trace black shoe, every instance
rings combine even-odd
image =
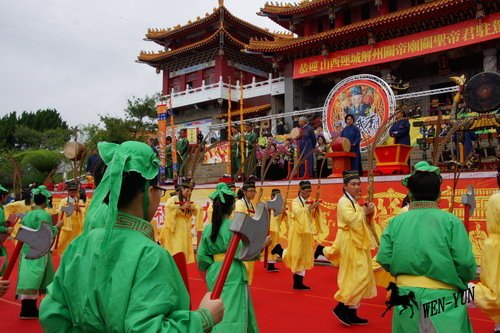
[[[281,257],[282,257],[284,249],[283,251],[283,249],[281,245],[282,244],[278,244],[272,249],[271,254],[273,255],[277,255]]]
[[[361,318],[357,316],[357,309],[350,309],[349,307],[348,312],[349,317],[351,325],[366,325],[368,324],[368,320]]]
[[[34,300],[26,299],[21,301],[21,306],[20,319],[38,319],[39,315],[39,311],[38,311],[36,303],[36,299]]]
[[[281,270],[275,267],[275,263],[268,263],[267,266],[267,272],[278,272]]]
[[[314,255],[314,259],[316,259],[321,255],[323,255],[323,252],[324,246],[320,245],[318,245],[315,251]]]
[[[342,324],[346,326],[351,326],[351,323],[349,315],[349,308],[343,303],[339,302],[335,308],[332,311],[334,315],[341,323]]]
[[[302,276],[298,274],[294,274],[293,277],[294,282],[293,287],[293,289],[300,290],[310,290],[311,288],[303,284],[303,276]]]

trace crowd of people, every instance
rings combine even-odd
[[[159,181],[159,158],[148,144],[130,141],[121,144],[99,143],[99,154],[93,165],[96,187],[89,207],[81,203],[73,184],[68,184],[68,194],[55,211],[50,209],[51,193],[42,185],[32,191],[33,208],[27,204],[19,225],[23,228],[37,230],[47,223],[52,233],[55,253],[61,255],[60,265],[54,273],[50,252],[35,260],[21,260],[16,292],[22,304],[20,318],[38,318],[45,332],[94,331],[167,331],[174,329],[183,332],[259,332],[258,324],[249,290],[253,278],[253,265],[259,256],[247,261],[231,258],[228,280],[219,299],[212,299],[211,292],[223,267],[232,236],[229,227],[234,212],[253,216],[262,199],[262,189],[249,180],[237,191],[234,184],[219,183],[210,197],[209,220],[195,227],[201,236],[196,241],[191,238],[192,221],[201,211],[191,199],[195,183],[181,182],[165,205],[166,219],[159,238],[155,238],[155,228],[150,222],[167,190]],[[465,227],[460,218],[438,208],[442,179],[439,168],[424,162],[417,162],[412,173],[401,180],[408,190],[409,208],[390,220],[379,238],[372,228],[373,202],[362,202],[360,173],[356,170],[343,172],[343,194],[336,207],[338,230],[334,241],[326,247],[319,236],[325,220],[318,197],[313,198],[313,188],[308,180],[300,180],[299,190],[290,207],[271,219],[269,235],[259,248],[269,248],[267,272],[280,273],[279,258],[291,274],[291,288],[303,292],[315,287],[305,283],[306,272],[314,268],[315,258],[323,254],[338,270],[333,316],[344,326],[369,324],[359,313],[362,299],[375,297],[377,293],[373,267],[375,261],[392,276],[396,287],[392,292],[400,296],[391,298],[389,305],[394,307],[392,332],[472,332],[467,306],[474,304],[487,313],[500,329],[499,269],[499,192],[493,195],[487,205],[488,238],[485,242],[480,280],[471,284],[476,275],[476,263]],[[183,252],[187,263],[195,263],[203,273],[208,291],[197,308],[191,305],[185,284],[173,256]],[[311,150],[313,146],[326,144],[307,128],[306,118],[300,124],[309,139],[301,149]],[[450,301],[439,315],[426,316],[426,306],[441,298]],[[0,209],[0,233],[13,233],[2,208]],[[284,224],[289,229],[286,246],[281,243],[279,233]],[[13,282],[0,281],[0,294],[4,294]],[[458,298],[468,294],[472,287],[476,289],[475,300]],[[10,192],[0,185],[2,203]],[[402,298],[415,304],[411,314]],[[280,190],[272,189],[271,197],[280,196]],[[36,301],[46,293],[39,310]],[[310,166],[304,163],[303,173],[307,173]],[[24,244],[23,252],[29,251],[29,244]],[[51,215],[58,213],[55,225]],[[378,247],[375,259],[370,254]],[[195,242],[198,247],[195,255],[193,248]]]

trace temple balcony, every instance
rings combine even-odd
[[[171,94],[166,96],[164,96],[171,99],[173,108],[181,107],[209,101],[223,99],[228,100],[229,94],[229,84],[224,82],[222,76],[216,84],[205,85],[205,81],[202,81],[202,85],[200,87],[192,88],[187,85],[184,91],[177,92],[172,89]],[[283,94],[285,90],[284,77],[275,78],[273,79],[270,74],[268,80],[266,80],[257,82],[254,77],[251,83],[242,86],[244,100],[256,97],[268,95],[273,96]],[[238,80],[235,85],[231,85],[231,101],[238,102],[240,98],[240,84]]]

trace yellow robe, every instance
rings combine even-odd
[[[192,218],[196,213],[195,211],[188,213],[184,212],[180,209],[180,205],[175,203],[180,201],[177,195],[168,199],[165,205],[165,223],[160,233],[159,242],[172,256],[182,251],[185,255],[187,264],[193,263],[195,260],[193,248],[192,229]]]
[[[288,247],[284,252],[283,261],[288,268],[294,273],[303,272],[301,271],[312,269],[314,265],[314,234],[316,234],[316,225],[319,224],[320,214],[312,214],[309,210],[309,204],[302,202],[300,197],[293,200],[288,234]]]
[[[239,212],[249,215],[253,217],[255,210],[254,206],[250,203],[250,207],[253,211],[254,212],[249,212],[245,203],[244,199],[240,199],[235,202],[235,206],[234,213]],[[244,264],[247,270],[247,275],[248,285],[251,285],[253,280],[255,262],[253,261],[245,261]]]
[[[271,242],[268,248],[268,260],[272,261],[276,261],[279,255],[275,254],[271,254],[272,249],[278,244],[280,243],[281,226],[281,222],[286,223],[285,221],[287,217],[282,217],[282,213],[276,216],[271,212],[269,234],[271,238]]]
[[[83,227],[83,223],[85,216],[85,209],[85,205],[82,200],[79,200],[80,212],[75,209],[69,218],[65,213],[63,220],[64,221],[60,231],[59,239],[57,248],[54,249],[54,253],[60,256],[62,256],[66,248],[71,242],[71,241],[77,237],[82,233]],[[69,197],[64,197],[59,203],[57,211],[60,214],[62,214],[61,208],[68,205],[68,201]]]
[[[4,210],[5,218],[8,219],[11,213],[12,214],[25,214],[32,210],[30,205],[26,205],[24,200],[19,200],[21,201],[15,201],[8,204],[4,206]],[[11,236],[14,239],[17,234],[17,232],[21,225],[20,220],[21,219],[19,219],[15,226]]]
[[[336,300],[350,306],[359,304],[363,298],[371,298],[376,296],[376,289],[374,276],[372,268],[372,262],[370,250],[376,246],[375,242],[371,235],[363,208],[355,201],[353,206],[348,198],[345,195],[340,198],[337,208],[337,215],[338,229],[335,241],[331,247],[326,247],[323,252],[325,256],[331,261],[334,266],[339,266],[338,277],[337,277],[339,289],[334,296]]]
[[[476,305],[496,323],[500,323],[500,191],[496,191],[490,198],[487,204],[486,217],[488,236],[484,243],[481,256],[480,283],[476,284],[474,301]]]

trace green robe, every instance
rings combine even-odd
[[[6,221],[4,212],[3,207],[0,206],[0,233],[6,233],[8,229],[5,224],[6,224]],[[0,269],[0,277],[4,272],[8,264],[8,254],[6,250],[5,246],[2,245],[0,248],[0,257],[5,257],[6,259],[3,266]]]
[[[258,135],[253,131],[244,134],[245,144],[245,174],[247,177],[255,173],[256,156],[253,152],[258,140]]]
[[[166,168],[165,175],[167,179],[173,179],[173,171],[172,152],[172,145],[170,144],[169,143],[166,147]]]
[[[454,287],[458,290],[434,289],[416,287],[400,286],[400,294],[407,294],[412,290],[415,294],[415,298],[419,306],[413,306],[414,316],[410,319],[411,309],[406,309],[400,314],[403,306],[396,306],[393,311],[392,332],[429,332],[472,332],[466,306],[461,302],[459,290],[467,289],[467,282],[473,279],[476,274],[476,263],[466,230],[461,220],[454,215],[436,208],[431,208],[432,202],[419,201],[411,203],[409,211],[393,218],[385,229],[381,238],[377,261],[394,276],[405,275],[424,276],[445,283]]]
[[[188,154],[189,142],[187,138],[182,138],[176,141],[176,145],[178,161],[178,174],[179,176],[183,176],[186,174],[186,170],[184,170],[185,166],[185,162],[187,158]]]
[[[231,144],[231,172],[233,177],[235,177],[238,173],[241,167],[241,156],[242,158],[241,151],[240,134],[236,134],[235,136],[234,134]]]
[[[130,215],[119,213],[105,257],[99,254],[101,242],[106,237],[106,228],[93,229],[74,240],[66,250],[48,294],[41,303],[40,312],[40,321],[44,332],[196,332],[203,332],[202,312],[189,310],[190,300],[185,286],[173,259],[164,249],[154,242],[152,226],[146,221]]]
[[[223,320],[212,329],[212,333],[223,332],[237,333],[258,332],[258,328],[256,320],[255,313],[248,286],[246,269],[242,261],[237,259],[238,250],[233,261],[221,295],[225,309]],[[210,292],[214,285],[223,263],[222,261],[214,261],[214,255],[218,254],[222,254],[226,252],[233,233],[229,229],[232,220],[224,219],[215,243],[210,240],[210,236],[213,224],[208,224],[204,227],[202,238],[197,253],[197,262],[198,268],[202,271],[206,271],[206,281]],[[241,249],[241,242],[239,246]]]
[[[16,293],[24,295],[34,295],[46,293],[47,286],[52,282],[54,275],[52,259],[50,252],[40,258],[32,260],[25,259],[25,255],[30,249],[29,245],[24,244],[21,251],[20,257],[19,272]],[[57,228],[53,226],[51,217],[45,209],[36,208],[24,216],[21,222],[22,225],[32,229],[39,230],[43,222],[47,224],[51,227],[54,237],[57,233]]]

